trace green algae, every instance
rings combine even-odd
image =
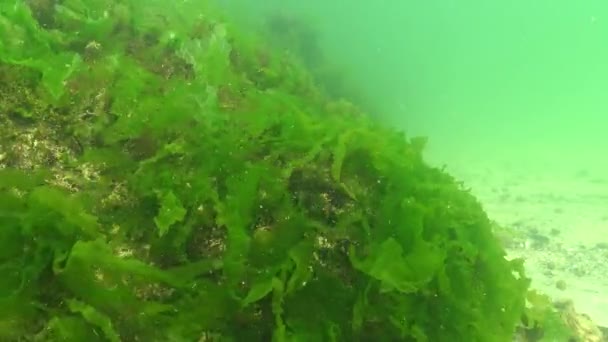
[[[266,46],[260,38],[242,34],[207,3],[152,1],[61,1],[9,1],[0,5],[1,110],[0,145],[0,266],[4,272],[0,285],[0,341],[68,341],[510,341],[524,311],[528,284],[520,261],[506,261],[503,249],[492,233],[492,225],[476,200],[446,173],[423,163],[420,139],[411,140],[368,119],[353,104],[326,96],[300,63]]]

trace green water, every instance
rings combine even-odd
[[[604,101],[600,96],[604,81],[601,9],[508,2],[509,6],[426,2],[422,5],[286,2],[221,1],[223,10],[210,1],[130,0],[0,1],[0,318],[0,341],[224,342],[255,341],[402,341],[457,342],[562,341],[581,334],[567,326],[553,300],[562,295],[573,298],[575,308],[607,327],[608,278],[605,204],[608,200],[608,179],[601,173]],[[448,163],[447,170],[432,163]]]
[[[413,134],[430,135],[432,149],[447,159],[447,153],[465,151],[486,157],[490,154],[523,153],[563,158],[565,150],[572,157],[583,152],[595,156],[607,150],[608,98],[605,93],[608,88],[608,3],[599,0],[569,1],[459,1],[431,0],[427,1],[268,1],[263,5],[240,1],[226,2],[255,17],[266,11],[280,11],[309,18],[320,32],[320,39],[330,58],[348,70],[376,107],[375,113]],[[561,151],[557,157],[553,153],[557,148]]]

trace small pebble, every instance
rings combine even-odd
[[[550,234],[554,236],[559,235],[560,231],[560,230],[556,228],[552,228],[550,231]]]

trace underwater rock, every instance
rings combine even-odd
[[[560,316],[563,320],[576,334],[580,341],[591,342],[605,342],[606,340],[603,333],[599,327],[592,321],[588,315],[583,314],[576,312],[572,301],[557,302],[555,306],[560,310]]]
[[[26,0],[0,4],[0,67],[2,80],[19,80],[0,82],[0,122],[0,164],[0,267],[5,270],[0,288],[0,341],[194,341],[198,339],[236,341],[503,341],[511,338],[525,311],[529,282],[520,259],[509,259],[479,201],[449,174],[426,163],[422,155],[423,139],[411,139],[374,121],[351,103],[333,97],[319,89],[306,65],[279,51],[265,50],[260,57],[261,38],[245,35],[204,2],[159,0],[143,4],[140,0],[66,1],[33,12]]]

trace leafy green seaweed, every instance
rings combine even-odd
[[[476,200],[447,174],[424,163],[421,139],[409,139],[372,121],[351,104],[326,95],[298,60],[265,45],[264,38],[244,34],[209,3],[192,1],[79,0],[13,1],[0,4],[0,78],[14,81],[0,83],[0,264],[0,340],[84,341],[509,341],[524,312],[528,282],[520,263],[506,260],[500,243],[492,234],[492,225]]]

